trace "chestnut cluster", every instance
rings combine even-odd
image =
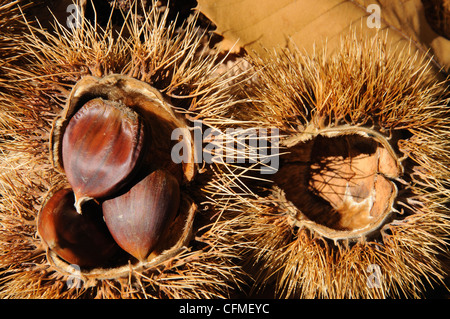
[[[38,217],[38,233],[49,249],[67,262],[82,267],[96,267],[110,265],[115,257],[124,251],[140,261],[145,261],[160,242],[163,234],[175,218],[180,206],[180,180],[173,171],[164,166],[148,164],[152,157],[157,156],[156,151],[150,147],[152,138],[151,122],[136,110],[126,105],[126,98],[97,97],[88,95],[86,102],[82,101],[72,115],[67,117],[60,129],[57,148],[60,154],[61,165],[66,176],[67,184],[52,191],[44,202]]]

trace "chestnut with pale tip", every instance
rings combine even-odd
[[[118,102],[96,98],[83,105],[71,118],[64,133],[62,143],[62,160],[67,179],[74,191],[76,199],[75,204],[77,211],[81,213],[81,204],[87,200],[103,198],[117,192],[132,176],[142,156],[144,145],[144,124],[138,113]]]
[[[110,232],[120,247],[141,261],[144,261],[157,246],[158,242],[162,235],[176,215],[180,205],[180,188],[177,179],[170,173],[164,170],[155,170],[133,186],[126,193],[104,201],[102,204],[104,219]]]
[[[46,200],[38,216],[38,221],[37,226],[39,235],[46,244],[50,250],[69,263],[78,265],[81,267],[96,267],[107,266],[114,256],[121,250],[115,242],[102,219],[101,207],[93,202],[83,207],[84,213],[79,215],[74,206],[74,196],[73,191],[69,188],[62,188],[50,194]]]

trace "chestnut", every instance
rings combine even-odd
[[[62,161],[68,181],[75,193],[75,204],[79,213],[82,202],[90,199],[96,199],[105,197],[119,190],[133,174],[142,156],[144,143],[144,127],[142,119],[135,111],[119,102],[95,98],[86,103],[72,116],[65,130],[62,141]]]
[[[72,264],[76,264],[82,267],[95,267],[108,265],[110,261],[120,250],[108,230],[102,218],[101,207],[93,202],[87,203],[83,207],[83,214],[79,214],[75,209],[74,204],[75,199],[73,191],[69,188],[61,188],[50,194],[47,198],[40,212],[39,212],[37,225],[38,233],[49,249],[56,253],[59,257]]]
[[[115,240],[121,248],[141,261],[145,260],[158,244],[159,239],[173,220],[177,213],[180,205],[180,187],[178,181],[172,174],[165,170],[155,170],[133,186],[126,192],[116,197],[105,200],[102,204],[104,219],[107,226]]]

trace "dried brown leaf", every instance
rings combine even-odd
[[[360,35],[372,35],[378,33],[383,36],[387,31],[389,39],[393,42],[407,45],[411,43],[413,48],[423,53],[429,51],[434,57],[434,63],[437,68],[442,67],[448,71],[450,67],[450,40],[436,33],[431,27],[425,16],[424,6],[420,0],[403,0],[399,1],[377,0],[282,0],[278,1],[264,0],[242,0],[238,1],[220,0],[198,0],[198,10],[208,17],[217,27],[216,32],[229,41],[236,43],[250,52],[255,51],[260,54],[264,54],[264,48],[285,47],[289,45],[291,41],[298,47],[309,53],[327,43],[327,49],[330,53],[339,47],[340,38],[354,31]]]

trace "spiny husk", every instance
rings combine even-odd
[[[21,14],[21,10],[27,9],[30,5],[24,5],[24,0],[7,1],[9,0],[0,0],[0,57],[1,59],[0,66],[5,64],[12,59],[16,59],[22,52],[18,51],[19,47],[18,49],[12,35],[22,32],[26,27],[22,22]],[[21,9],[19,5],[23,7]]]
[[[30,4],[23,4],[26,2],[22,0],[9,1],[7,0],[1,0],[0,3],[0,98],[5,99],[5,95],[10,94],[14,94],[15,90],[12,91],[9,83],[10,79],[10,66],[14,63],[18,63],[22,59],[25,52],[18,44],[14,35],[23,33],[28,28],[23,22],[21,13],[25,10],[30,7]],[[7,129],[11,121],[14,121],[14,115],[9,113],[8,114],[8,109],[0,109],[0,127]]]
[[[405,48],[389,46],[384,38],[357,38],[353,36],[342,40],[342,48],[327,59],[325,52],[317,52],[310,57],[297,50],[282,50],[270,53],[270,58],[248,58],[255,69],[255,80],[246,87],[250,102],[234,109],[235,127],[250,128],[255,125],[279,129],[280,153],[289,152],[286,142],[290,137],[305,133],[317,134],[322,130],[352,127],[357,133],[358,128],[370,129],[385,137],[401,158],[404,173],[393,180],[399,189],[391,215],[374,236],[365,236],[352,240],[327,238],[305,224],[299,226],[281,189],[274,184],[270,175],[261,175],[257,173],[262,163],[250,164],[248,154],[246,165],[226,162],[224,157],[217,158],[216,177],[207,187],[212,202],[222,214],[209,234],[224,246],[230,245],[241,258],[242,264],[253,277],[255,291],[275,286],[275,297],[291,298],[356,298],[421,297],[434,285],[442,285],[446,275],[445,262],[448,258],[448,238],[450,231],[450,141],[448,137],[450,126],[449,93],[445,83],[439,82],[429,67],[429,62]],[[405,134],[401,139],[388,138],[400,132]],[[224,132],[228,122],[219,127]]]
[[[62,110],[73,86],[85,75],[100,77],[115,73],[129,76],[148,83],[159,90],[177,107],[176,112],[196,114],[196,110],[222,108],[229,103],[226,92],[231,89],[225,76],[212,76],[217,68],[216,58],[202,51],[202,35],[195,26],[195,17],[180,28],[175,28],[175,23],[167,20],[167,11],[162,13],[155,9],[155,4],[142,20],[130,12],[124,16],[124,26],[115,32],[110,20],[104,29],[84,18],[78,28],[70,30],[57,23],[54,30],[48,31],[32,26],[27,15],[23,16],[27,29],[26,34],[17,34],[15,41],[25,55],[26,64],[10,62],[2,69],[8,71],[8,81],[1,84],[9,92],[2,95],[0,110],[2,108],[1,147],[0,249],[0,297],[5,298],[215,298],[228,296],[231,286],[237,287],[239,270],[230,261],[232,256],[215,248],[194,231],[192,240],[187,247],[182,247],[169,259],[157,264],[124,265],[118,272],[113,269],[78,271],[46,250],[36,232],[37,214],[48,191],[55,185],[66,182],[64,175],[53,168],[49,155],[49,138],[53,120]],[[193,182],[187,193],[195,199],[202,196],[201,188]]]

